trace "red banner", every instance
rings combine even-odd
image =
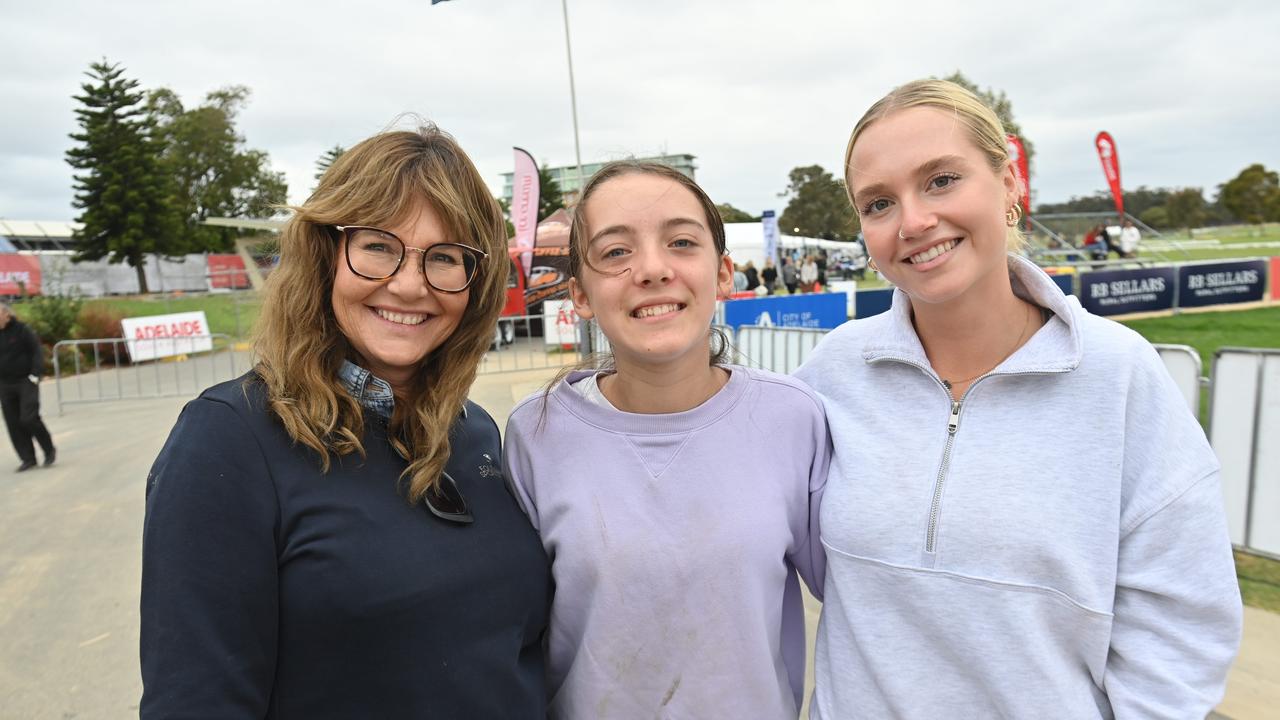
[[[209,254],[207,258],[210,286],[214,288],[246,289],[250,287],[248,276],[245,270],[243,259],[238,254]]]
[[[1102,131],[1095,137],[1095,145],[1115,203],[1118,215],[1124,216],[1123,199],[1118,153],[1114,141],[1107,131]]]
[[[538,169],[534,160],[528,152],[520,148],[514,148],[514,172],[512,180],[512,198],[510,204],[510,220],[515,232],[514,245],[522,250],[534,247],[536,237],[540,194],[540,187]],[[527,278],[531,265],[531,253],[526,252],[521,254],[521,265]]]
[[[1021,205],[1023,209],[1023,216],[1027,219],[1028,231],[1030,226],[1029,181],[1029,162],[1022,142],[1019,137],[1013,134],[1007,134],[1007,144],[1009,154],[1021,192]]]
[[[24,294],[33,296],[41,294],[41,273],[39,260],[36,256],[8,253],[0,254],[0,295],[13,296],[20,296]]]
[[[1270,295],[1272,300],[1280,300],[1280,256],[1270,258],[1270,282],[1271,286]]]

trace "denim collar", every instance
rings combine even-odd
[[[387,420],[391,418],[394,408],[394,397],[391,386],[384,380],[375,376],[368,370],[345,360],[338,372],[339,379],[344,387],[357,401],[362,407],[373,412]]]

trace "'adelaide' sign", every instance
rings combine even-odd
[[[212,342],[205,313],[201,311],[188,312],[133,318],[126,318],[121,321],[124,336],[128,341],[129,354],[133,361],[151,360],[156,358],[212,350]]]
[[[1090,312],[1097,315],[1106,315],[1163,310],[1170,309],[1173,305],[1177,277],[1175,268],[1169,267],[1090,272],[1081,274],[1080,303]]]

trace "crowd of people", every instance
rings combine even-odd
[[[1119,259],[1129,259],[1136,258],[1141,240],[1141,232],[1131,220],[1126,219],[1119,225],[1096,224],[1083,236],[1082,245],[1093,260],[1107,260],[1114,252]]]
[[[625,161],[604,166],[583,188],[569,238],[570,295],[578,315],[598,322],[612,353],[568,371],[515,407],[502,438],[490,415],[466,398],[502,307],[508,266],[502,213],[462,148],[436,127],[378,134],[341,155],[285,227],[257,329],[257,367],[240,379],[212,387],[185,408],[147,478],[141,609],[142,717],[261,718],[797,718],[807,664],[815,670],[810,717],[1204,717],[1219,701],[1241,635],[1241,607],[1213,452],[1152,347],[1124,326],[1089,314],[1021,254],[1019,189],[999,119],[969,91],[946,81],[920,80],[893,89],[855,123],[844,153],[844,180],[875,268],[895,285],[892,310],[833,330],[794,377],[729,364],[726,342],[710,326],[716,302],[740,288],[810,292],[826,282],[823,256],[734,268],[716,205],[692,179],[661,165]],[[1050,431],[1065,417],[1087,416],[1098,433],[1090,452]],[[806,658],[801,584],[823,602],[815,656]]]

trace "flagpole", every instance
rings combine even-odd
[[[565,30],[566,48],[568,63],[571,104],[575,150],[575,156],[578,174],[578,193],[580,197],[585,184],[585,180],[582,165],[580,149],[578,122],[576,103],[576,96],[570,40],[569,24],[567,10],[567,0],[562,0],[562,10]]]

